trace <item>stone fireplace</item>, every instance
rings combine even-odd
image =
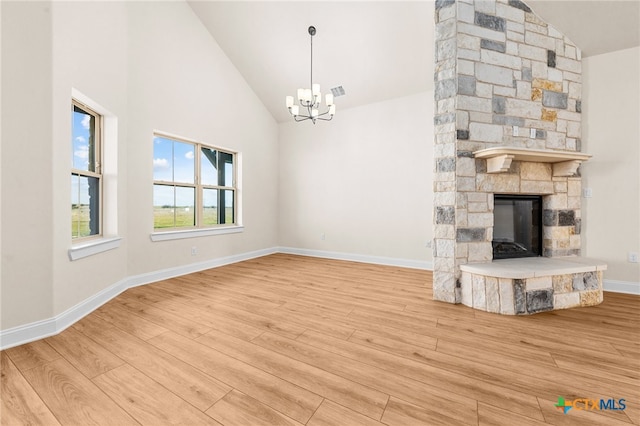
[[[591,157],[581,151],[581,52],[568,38],[542,20],[520,0],[436,0],[435,128],[434,227],[434,299],[453,303],[461,303],[479,309],[506,314],[526,314],[555,309],[596,304],[602,302],[602,273],[606,265],[580,257],[582,220],[580,164]],[[531,234],[527,245],[537,239],[536,257],[494,260],[494,248],[499,241],[513,224],[500,216],[505,212],[500,204],[504,195],[539,199],[540,204],[537,218],[538,236]]]

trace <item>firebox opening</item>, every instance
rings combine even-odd
[[[537,257],[542,255],[542,197],[534,195],[510,195],[494,194],[494,218],[493,241],[493,259],[499,259],[529,257]]]

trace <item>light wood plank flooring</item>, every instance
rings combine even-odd
[[[548,424],[605,425],[640,424],[640,297],[607,293],[601,306],[518,317],[501,316],[432,301],[431,273],[425,271],[278,254],[130,289],[57,336],[2,351],[1,425],[173,424],[272,425],[525,425]],[[565,415],[554,406],[560,395],[567,400],[578,398],[625,398],[626,411],[570,411]]]

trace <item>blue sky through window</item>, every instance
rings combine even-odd
[[[92,119],[91,115],[82,112],[74,111],[73,113],[72,136],[72,145],[73,149],[72,164],[73,168],[81,170],[89,171],[89,153],[90,155],[89,143],[91,140],[91,123]]]
[[[195,145],[190,143],[181,142],[158,136],[154,137],[154,151],[153,160],[154,180],[159,181],[195,184]],[[178,188],[156,185],[154,188],[154,205],[158,207],[165,206],[195,206],[195,197],[194,190],[190,188]]]
[[[218,177],[216,167],[209,159],[208,155],[215,159],[216,151],[212,149],[203,147],[201,155],[201,183],[204,185],[218,185]],[[207,155],[204,155],[206,151]]]

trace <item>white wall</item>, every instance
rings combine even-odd
[[[180,2],[128,2],[129,18],[129,73],[128,94],[129,142],[126,147],[129,170],[127,210],[127,221],[129,229],[129,274],[139,274],[210,259],[277,246],[277,172],[279,161],[277,154],[277,124],[186,3]],[[149,236],[153,232],[152,185],[152,160],[153,156],[152,133],[155,129],[242,152],[243,166],[243,233],[173,241],[151,242]],[[198,256],[191,257],[191,246],[197,246]]]
[[[433,105],[433,92],[424,92],[414,95],[341,111],[337,97],[338,112],[331,123],[319,122],[315,125],[309,122],[280,124],[280,196],[279,211],[280,245],[287,247],[431,262],[431,249],[426,247],[426,242],[432,239]]]
[[[277,246],[277,176],[278,164],[276,123],[185,2],[53,2],[2,2],[2,220],[1,331],[35,323],[35,333],[55,332],[51,320],[131,277]],[[153,129],[161,130],[240,151],[243,157],[243,196],[245,229],[243,233],[154,243],[149,240],[153,229],[152,187]],[[71,94],[73,87],[117,116],[117,228],[123,244],[116,249],[75,261],[69,261],[70,236]],[[193,257],[189,248],[198,246],[198,255]]]
[[[52,62],[51,41],[52,29],[49,3],[41,2],[18,3],[2,2],[2,45],[0,50],[2,57],[2,161],[0,168],[2,187],[2,262],[1,266],[2,284],[0,301],[2,314],[0,321],[2,329],[43,319],[52,316],[52,278],[53,270],[52,247],[52,229],[54,224],[52,216],[52,146],[51,142],[52,122],[52,83],[51,74]]]
[[[627,263],[627,253],[631,251],[640,252],[640,79],[640,47],[629,49],[583,59],[583,151],[593,155],[592,159],[582,165],[583,188],[592,188],[593,198],[583,199],[583,205],[584,255],[605,260],[609,267],[604,279],[634,283],[640,292],[640,264]]]
[[[53,165],[52,177],[47,179],[53,182],[53,207],[51,213],[54,225],[50,231],[53,235],[53,251],[49,255],[53,260],[53,313],[56,315],[126,277],[128,237],[126,217],[127,163],[125,149],[127,142],[127,96],[127,12],[124,2],[55,2],[51,3],[52,27],[53,136],[49,141],[53,146],[52,158],[48,161]],[[68,250],[71,245],[71,222],[69,218],[71,201],[70,187],[71,145],[71,97],[73,87],[116,116],[118,121],[118,137],[115,143],[118,147],[117,170],[117,211],[118,235],[125,237],[120,248],[72,262],[68,259]]]

